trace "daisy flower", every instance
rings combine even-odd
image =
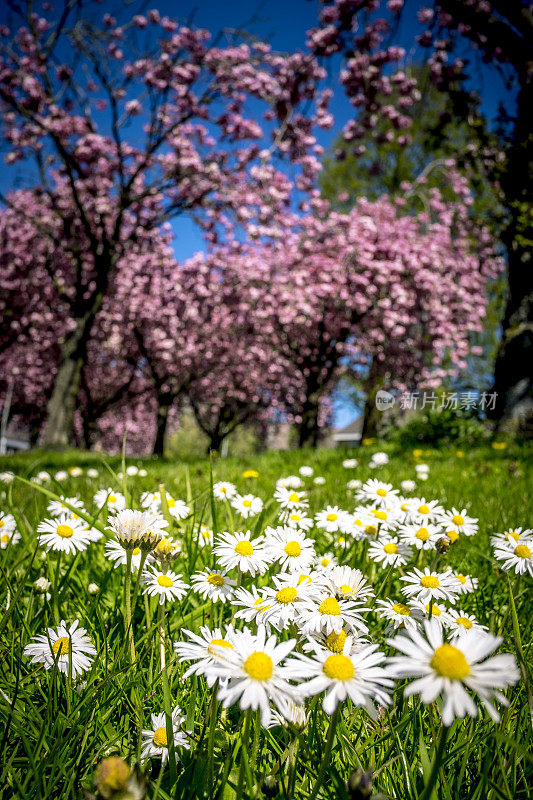
[[[186,518],[190,515],[191,511],[190,507],[182,500],[177,500],[171,496],[167,495],[166,497],[168,512],[174,519],[181,520]],[[162,505],[160,497],[158,501],[155,505],[155,510],[160,513],[162,513]]]
[[[398,537],[384,536],[377,541],[370,544],[368,554],[371,559],[377,563],[382,564],[382,566],[402,566],[407,562],[411,555],[411,549],[403,543],[399,543]]]
[[[201,595],[204,600],[210,599],[215,602],[219,600],[224,602],[232,597],[234,593],[233,587],[236,585],[235,581],[227,577],[226,573],[215,570],[206,570],[206,571],[194,573],[191,577],[191,585],[194,591]]]
[[[482,625],[476,620],[474,616],[462,610],[449,609],[447,612],[448,619],[447,624],[452,640],[469,630],[474,629],[487,632],[488,630],[487,626]]]
[[[142,736],[141,763],[150,758],[161,758],[162,766],[166,763],[169,754],[166,721],[166,714],[163,712],[158,714],[152,713],[151,715],[152,729],[142,729]],[[179,707],[177,707],[173,710],[171,719],[174,748],[183,748],[190,749],[186,736],[179,728],[185,719],[181,714]]]
[[[297,623],[304,634],[313,634],[323,632],[327,634],[332,632],[339,633],[345,626],[353,630],[367,632],[368,628],[364,622],[361,613],[369,610],[358,603],[343,599],[338,600],[335,596],[325,593],[315,597],[311,597],[304,599],[298,613]]]
[[[431,571],[427,566],[423,572],[415,567],[413,571],[400,578],[409,585],[402,587],[402,593],[409,597],[413,597],[422,604],[428,603],[433,599],[439,599],[454,603],[458,591],[456,587],[456,583],[449,572],[439,573]]]
[[[213,494],[216,500],[223,500],[230,499],[237,494],[237,490],[234,484],[224,481],[218,481],[213,486]]]
[[[280,567],[292,571],[299,571],[306,570],[311,564],[315,558],[314,543],[311,539],[306,538],[305,532],[291,527],[279,527],[275,528],[267,527],[264,534],[267,542],[266,550],[271,560],[279,563]]]
[[[59,482],[66,480],[69,476],[68,477],[68,472],[64,470],[59,470],[61,471],[56,472],[54,476],[54,479]]]
[[[309,503],[305,496],[305,492],[297,491],[293,489],[289,489],[284,487],[278,487],[274,494],[274,498],[280,505],[283,509],[292,510],[304,509],[308,507]]]
[[[499,721],[499,715],[491,701],[493,697],[503,704],[508,706],[508,701],[500,691],[517,682],[519,674],[514,657],[508,653],[486,658],[502,644],[503,639],[474,629],[467,631],[455,639],[454,644],[444,642],[442,629],[434,619],[424,623],[424,635],[417,630],[409,630],[406,635],[400,635],[387,642],[405,655],[390,657],[389,662],[394,673],[399,678],[418,678],[405,689],[405,695],[420,694],[423,703],[432,703],[440,694],[442,698],[442,721],[445,726],[450,726],[455,718],[464,718],[467,714],[473,717],[477,716],[477,708],[469,691],[477,696],[494,721]]]
[[[262,622],[266,625],[271,625],[279,631],[285,630],[290,623],[294,622],[298,612],[298,607],[302,600],[311,595],[313,591],[311,583],[300,582],[296,576],[283,574],[283,577],[274,575],[273,580],[274,586],[266,586],[261,589],[265,603],[262,610]]]
[[[348,635],[341,653],[330,653],[311,640],[315,652],[312,658],[302,654],[296,654],[289,669],[293,677],[304,679],[311,678],[298,685],[299,693],[308,697],[326,692],[322,705],[324,711],[331,716],[338,705],[349,698],[355,706],[365,708],[373,719],[377,718],[373,700],[384,706],[390,705],[390,695],[388,691],[395,685],[385,668],[378,666],[385,661],[385,655],[377,650],[378,645],[368,645],[355,652],[352,651],[352,637]]]
[[[533,541],[529,540],[519,540],[511,545],[501,545],[494,550],[494,558],[502,562],[502,568],[507,571],[512,569],[517,574],[523,574],[527,571],[533,577]]]
[[[60,516],[65,514],[69,514],[77,518],[75,514],[68,508],[67,503],[71,506],[79,509],[83,511],[84,507],[83,502],[77,497],[66,497],[61,496],[59,500],[52,500],[47,507],[47,511],[54,517]]]
[[[315,522],[318,528],[322,529],[330,533],[334,533],[339,532],[341,520],[345,512],[337,506],[327,506],[326,508],[315,515]]]
[[[75,520],[69,515],[66,514],[54,519],[46,519],[39,524],[37,530],[39,544],[46,547],[47,551],[51,550],[72,553],[84,550],[92,540],[81,520]]]
[[[300,476],[294,475],[288,475],[290,476],[279,478],[276,482],[276,488],[299,489],[304,485],[302,480]]]
[[[263,510],[263,503],[262,499],[251,494],[242,496],[238,495],[232,498],[231,503],[232,507],[245,519],[258,515]]]
[[[371,461],[370,466],[382,466],[386,465],[389,461],[388,455],[384,452],[375,452],[371,457]]]
[[[342,630],[337,634],[334,631],[327,635],[324,632],[308,636],[307,643],[302,644],[304,652],[315,652],[317,643],[323,650],[335,653],[342,653],[348,636],[351,638],[350,654],[359,651],[361,648],[370,643],[366,637]]]
[[[69,670],[74,678],[90,669],[91,663],[96,652],[95,648],[85,629],[79,626],[79,621],[74,621],[68,629],[63,619],[56,629],[48,628],[46,634],[41,634],[31,639],[29,644],[24,648],[24,655],[30,658],[32,663],[42,663],[47,670],[56,664],[59,672],[69,675]]]
[[[199,528],[198,534],[198,538],[199,542],[202,547],[213,546],[214,536],[213,530],[209,529],[205,524],[201,524]]]
[[[165,600],[170,602],[182,599],[185,595],[189,586],[181,580],[181,574],[177,574],[171,571],[163,572],[153,566],[142,574],[141,580],[145,587],[143,593],[152,597],[159,596],[159,603],[163,604]]]
[[[236,590],[235,595],[230,601],[232,605],[243,608],[235,613],[235,618],[243,619],[247,622],[253,622],[259,615],[268,610],[269,606],[266,596],[263,593],[264,589],[260,594],[256,586],[252,586],[250,591],[241,587]]]
[[[21,537],[19,532],[13,529],[0,528],[0,549],[7,549],[8,546],[12,546],[18,543]]]
[[[189,641],[182,641],[174,643],[174,649],[180,662],[187,661],[193,662],[182,676],[186,679],[194,674],[205,676],[209,687],[216,683],[217,677],[209,674],[209,667],[224,660],[226,650],[233,650],[235,641],[238,635],[232,627],[228,627],[223,635],[221,628],[210,629],[206,626],[201,626],[199,634],[185,629],[181,631],[188,637]]]
[[[228,656],[224,663],[214,664],[208,670],[211,674],[221,678],[229,677],[228,685],[219,689],[218,698],[226,708],[238,702],[242,711],[249,709],[261,711],[261,724],[268,727],[272,719],[271,702],[285,719],[290,719],[290,703],[298,700],[299,696],[296,689],[288,683],[288,668],[280,664],[292,651],[296,643],[294,639],[278,643],[274,635],[267,638],[265,626],[260,625],[255,636],[248,631],[244,631],[232,650],[228,650]]]
[[[384,619],[390,622],[389,630],[395,630],[401,627],[410,628],[416,628],[418,620],[423,616],[418,608],[388,599],[384,600],[376,600],[376,612],[380,619]]]
[[[352,459],[347,459],[343,460],[342,465],[344,468],[349,469],[356,468],[358,465],[358,460],[354,458],[350,458]]]
[[[316,476],[315,478],[314,476],[313,483],[316,485],[325,485],[326,481],[325,477],[321,476]]]
[[[253,576],[264,573],[270,561],[268,554],[264,546],[264,536],[251,539],[252,534],[250,530],[239,533],[224,532],[217,538],[213,552],[219,564],[229,570],[236,568],[245,573],[249,573]]]
[[[293,510],[283,513],[281,513],[279,517],[284,524],[292,528],[298,528],[305,531],[309,530],[313,527],[314,521],[309,517],[305,516],[305,513]]]
[[[416,488],[416,483],[415,481],[410,479],[407,479],[403,481],[400,484],[402,491],[408,492],[413,492]]]
[[[147,544],[153,545],[163,537],[163,530],[168,524],[164,518],[150,511],[144,511],[125,509],[109,517],[107,530],[111,530],[118,540],[127,546],[133,546]]]
[[[415,524],[424,525],[429,522],[434,523],[439,521],[445,513],[443,507],[439,504],[437,500],[426,501],[425,498],[412,498],[409,503],[410,509],[411,521]]]
[[[453,531],[459,535],[470,536],[475,535],[478,531],[478,518],[469,517],[465,508],[460,512],[453,507],[451,511],[446,511],[439,520],[439,524],[444,525],[446,533],[449,537],[448,530]]]
[[[373,595],[373,592],[364,575],[359,569],[354,569],[348,566],[335,566],[326,573],[325,580],[332,593],[338,597],[354,600],[364,600]]]
[[[128,564],[127,563],[128,551],[117,539],[111,539],[106,542],[104,553],[105,557],[114,563],[114,568]],[[134,572],[139,569],[142,555],[140,547],[137,546],[131,550],[131,572]],[[146,563],[151,560],[151,556],[149,554]]]
[[[318,569],[323,570],[327,570],[337,566],[337,560],[331,552],[328,552],[323,555],[316,558],[316,565]]]
[[[356,497],[362,501],[370,501],[374,504],[385,507],[396,501],[398,492],[390,483],[385,483],[376,479],[370,479],[364,483],[356,493]]]
[[[6,533],[14,531],[16,525],[16,521],[13,515],[4,513],[0,511],[0,533]]]
[[[104,534],[98,529],[83,521],[83,528],[89,537],[92,542],[98,541],[102,538]]]
[[[348,490],[352,490],[350,491],[356,490],[360,488],[363,482],[359,479],[350,479],[352,480],[348,481],[346,485]]]
[[[523,530],[521,526],[517,528],[510,529],[502,533],[498,533],[491,537],[491,545],[494,547],[498,547],[502,545],[516,543],[520,540],[523,540],[532,538],[533,531],[530,529]]]
[[[443,608],[434,602],[432,606],[430,603],[423,604],[419,603],[414,607],[418,607],[422,618],[427,619],[432,618],[441,626],[449,627],[450,623],[449,610],[443,606]],[[430,610],[431,612],[431,618],[430,615]]]
[[[478,579],[476,578],[451,571],[451,574],[454,582],[452,582],[458,594],[466,594],[474,592],[478,585]]]
[[[95,504],[99,509],[107,505],[108,513],[116,513],[125,509],[126,503],[124,495],[115,491],[111,488],[106,489],[108,490],[102,489],[96,492],[93,499]]]
[[[299,472],[302,477],[312,477],[314,473],[314,471],[313,467],[305,465],[304,465],[299,468]]]
[[[73,466],[68,469],[68,472],[71,477],[78,477],[82,476],[83,472],[83,469],[77,466]]]
[[[400,537],[403,542],[410,546],[414,546],[419,550],[434,550],[437,542],[442,536],[442,531],[435,525],[428,522],[423,525],[415,524],[409,524],[401,526],[398,531]]]

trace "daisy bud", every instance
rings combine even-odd
[[[117,756],[113,756],[103,760],[97,767],[96,776],[96,783],[99,792],[106,800],[124,792],[127,788],[130,776],[130,769],[127,763],[121,758]]]
[[[88,593],[92,595],[96,595],[98,593],[99,589],[98,585],[95,583],[90,583],[87,588]]]
[[[51,586],[51,582],[43,576],[35,580],[33,586],[36,592],[43,594],[49,590]]]
[[[436,548],[437,552],[441,554],[445,554],[448,550],[451,544],[451,540],[445,536],[441,538],[436,542]]]
[[[279,789],[277,781],[274,775],[271,774],[266,776],[261,786],[262,793],[266,797],[273,798],[279,796]]]
[[[366,800],[367,798],[371,798],[373,789],[372,780],[372,770],[364,771],[360,768],[351,773],[347,782],[347,787],[350,800]]]

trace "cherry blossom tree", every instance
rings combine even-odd
[[[0,30],[0,110],[4,136],[10,147],[6,157],[8,164],[34,159],[35,171],[31,189],[42,210],[36,218],[10,194],[2,200],[22,222],[32,220],[42,240],[42,256],[56,294],[54,301],[68,306],[68,324],[48,405],[44,443],[52,446],[70,441],[81,376],[94,323],[131,241],[139,242],[173,215],[191,213],[212,240],[217,238],[217,223],[231,224],[226,218],[234,214],[240,223],[268,229],[288,200],[291,184],[273,163],[275,154],[296,164],[298,185],[304,189],[314,178],[318,168],[312,124],[330,124],[324,111],[328,99],[317,95],[316,83],[325,74],[310,53],[276,54],[265,44],[211,45],[209,32],[181,25],[156,11],[118,20],[107,13],[100,19],[89,19],[84,5],[66,0],[60,14],[52,9],[37,15],[31,4],[11,6],[13,30],[6,26]],[[257,120],[258,109],[264,118],[262,126]]]

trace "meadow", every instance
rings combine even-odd
[[[531,594],[531,447],[496,442],[496,447],[402,451],[375,444],[352,451],[333,450],[270,452],[247,459],[208,459],[177,463],[162,459],[105,458],[92,453],[33,453],[0,458],[0,519],[3,523],[0,604],[0,797],[60,800],[88,798],[237,798],[456,800],[526,800],[532,783]],[[434,647],[425,688],[405,693],[419,675],[400,663],[392,639],[412,633],[419,652],[421,636]],[[440,576],[445,596],[406,593],[407,577],[427,568],[426,574]],[[492,686],[477,689],[467,683],[487,655],[494,659]],[[152,513],[150,533],[136,531],[122,508]],[[500,535],[499,550],[520,551],[514,562],[528,564],[520,575],[496,555],[492,537]],[[472,654],[489,633],[498,638],[479,658]],[[467,686],[470,703],[457,693],[451,713],[448,699],[459,684]],[[236,486],[236,497],[225,500],[220,481]],[[415,533],[423,528],[430,539],[418,549]],[[466,577],[466,589],[451,586],[451,576]],[[71,552],[53,549],[68,542]],[[310,520],[299,525],[290,514]],[[496,709],[490,717],[483,699]],[[69,627],[77,620],[84,633]]]

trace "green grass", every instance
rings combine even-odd
[[[15,515],[22,538],[18,544],[0,552],[0,754],[0,797],[61,800],[82,798],[82,789],[93,791],[96,765],[109,753],[120,754],[132,765],[140,754],[139,728],[149,727],[150,714],[178,704],[186,717],[191,749],[178,751],[178,762],[160,770],[156,759],[142,768],[149,798],[232,798],[237,795],[242,764],[242,797],[309,798],[320,767],[329,721],[318,702],[308,701],[309,719],[304,731],[284,726],[263,730],[253,716],[248,748],[241,748],[243,715],[236,706],[221,713],[211,702],[212,694],[202,679],[183,680],[186,666],[176,662],[170,643],[179,640],[181,627],[196,629],[209,621],[210,607],[191,592],[180,604],[168,605],[166,615],[168,688],[160,671],[156,605],[139,598],[133,618],[138,665],[130,665],[123,614],[124,570],[113,569],[103,555],[103,540],[79,555],[62,558],[58,597],[62,619],[79,619],[97,647],[97,658],[81,686],[54,671],[31,665],[21,652],[31,638],[53,625],[53,606],[32,588],[35,580],[43,575],[53,581],[58,559],[37,547],[35,528],[46,515],[47,498],[37,488],[17,480],[5,487],[0,509]],[[357,768],[374,772],[374,792],[400,800],[527,799],[532,780],[531,715],[524,678],[507,693],[510,704],[497,725],[484,714],[453,723],[435,788],[424,794],[432,769],[441,725],[437,708],[404,698],[399,683],[389,712],[381,712],[376,723],[362,710],[343,704],[319,796],[342,800],[364,796],[347,792],[346,781]],[[469,512],[480,520],[479,534],[454,544],[440,562],[479,578],[479,589],[460,603],[504,640],[502,652],[518,652],[518,632],[525,661],[529,661],[532,639],[531,578],[512,579],[519,631],[514,628],[507,577],[492,558],[489,536],[508,527],[532,527],[530,450],[511,445],[504,451],[465,448],[461,458],[452,450],[424,452],[421,459],[430,465],[429,480],[418,485],[417,494]],[[370,471],[367,459],[376,446],[356,452],[361,464],[354,470],[343,469],[341,462],[349,453],[327,450],[263,454],[247,461],[228,459],[213,462],[213,480],[227,479],[269,501],[276,479],[308,463],[327,480],[324,486],[310,485],[309,496],[313,513],[332,503],[351,510],[355,501],[346,488],[347,479],[376,477],[396,484],[415,476],[413,452],[392,451],[389,465]],[[201,522],[222,531],[230,524],[222,506],[211,501],[209,460],[182,462],[127,459],[146,468],[149,476],[128,478],[126,489],[137,507],[142,491],[155,489],[163,482],[169,495],[189,501],[194,513],[172,532],[182,540],[182,554],[174,569],[186,576],[210,563],[209,551],[199,547],[197,533]],[[26,480],[43,468],[53,472],[74,465],[98,467],[101,477],[90,481],[84,476],[44,485],[48,490],[83,499],[91,515],[97,513],[91,499],[98,488],[123,488],[114,473],[122,468],[120,459],[104,459],[94,454],[71,452],[63,454],[34,453],[0,459],[0,471],[11,470]],[[363,570],[379,589],[386,573],[366,559],[363,545],[351,549],[348,563]],[[267,502],[264,514],[239,528],[262,529],[275,519],[276,504]],[[371,638],[387,651],[383,624],[372,611],[368,616]],[[318,552],[335,549],[331,539],[314,529]],[[386,595],[401,600],[399,574],[395,571]],[[260,477],[249,480],[240,477],[244,468],[256,468]],[[91,581],[100,587],[96,596],[87,591]],[[226,605],[223,618],[229,623],[232,609]],[[338,559],[342,564],[345,550],[337,546]],[[102,512],[94,525],[106,525]]]

